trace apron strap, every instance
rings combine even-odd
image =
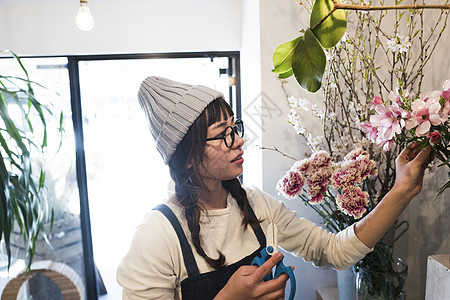
[[[160,204],[153,209],[159,211],[165,215],[172,225],[177,235],[182,249],[183,257],[186,269],[187,269],[188,277],[194,276],[199,274],[199,270],[197,265],[195,261],[193,253],[189,243],[188,242],[183,230],[176,216],[168,206],[164,204]]]
[[[189,244],[182,228],[176,216],[168,206],[164,204],[160,204],[153,209],[159,211],[169,220],[173,227],[177,235],[182,249],[183,257],[186,269],[187,269],[188,277],[191,277],[199,274],[199,270],[197,265],[191,248]],[[261,247],[264,248],[266,245],[266,238],[263,232],[259,223],[257,223],[252,226],[253,231],[257,238]],[[249,213],[252,219],[257,220],[257,218],[251,206],[249,204]]]
[[[257,223],[251,226],[262,248],[266,247],[266,237],[262,230],[262,229],[259,223]],[[250,204],[248,206],[248,211],[252,219],[257,220],[258,220]]]

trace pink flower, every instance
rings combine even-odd
[[[383,104],[383,100],[378,96],[374,96],[374,97],[370,103],[371,107],[371,109],[372,109],[379,105]]]
[[[429,139],[431,144],[433,144],[440,140],[442,136],[438,131],[434,131],[430,133],[426,136]]]
[[[450,79],[448,79],[444,82],[443,87],[442,97],[443,97],[445,101],[443,109],[443,113],[444,113],[448,115],[450,114]]]
[[[393,141],[391,140],[387,140],[383,141],[380,145],[382,145],[382,147],[384,151],[388,151],[392,149],[393,145]]]
[[[301,194],[303,185],[304,185],[305,181],[305,179],[303,175],[298,172],[290,170],[285,175],[285,176],[280,179],[277,184],[276,188],[284,197],[292,199]]]
[[[415,132],[417,136],[424,136],[428,133],[430,129],[432,124],[436,126],[442,123],[441,117],[439,113],[441,107],[438,98],[432,97],[425,97],[424,100],[420,99],[415,100],[412,104],[412,109],[411,118],[406,121],[406,129],[411,129],[417,126]]]
[[[313,172],[307,177],[309,183],[310,182],[317,183],[321,185],[327,185],[332,174],[330,168],[328,167],[323,167],[317,169]]]
[[[363,180],[369,176],[370,175],[377,175],[376,162],[372,160],[367,156],[359,155],[355,161],[356,161],[356,165],[361,177],[361,180]]]
[[[323,201],[324,197],[325,196],[321,193],[318,193],[316,196],[312,197],[311,198],[309,202],[315,204],[319,204]]]
[[[403,104],[403,102],[402,98],[398,92],[399,88],[396,88],[393,92],[392,90],[388,96],[388,98],[391,102],[393,104],[399,105],[399,106]],[[413,97],[414,95],[414,93],[410,93],[409,90],[404,90],[403,93],[404,98],[408,99]]]
[[[448,79],[444,82],[443,87],[442,97],[446,100],[450,100],[450,79]]]
[[[344,160],[354,160],[358,158],[361,155],[365,157],[369,157],[369,153],[363,149],[362,148],[358,148],[349,152],[344,158]]]
[[[321,150],[321,151],[316,152],[311,156],[310,161],[314,168],[325,167],[329,166],[332,159],[329,154],[325,151]]]
[[[378,128],[373,126],[372,126],[370,122],[363,122],[362,124],[361,122],[360,128],[366,135],[369,140],[373,142],[375,142],[377,138],[378,134]]]
[[[370,115],[370,122],[372,126],[378,127],[378,138],[381,138],[383,142],[391,139],[397,134],[401,133],[401,129],[404,125],[403,119],[399,118],[404,112],[397,106],[391,105],[393,106],[378,105],[376,108],[377,115]]]
[[[337,204],[339,209],[344,213],[357,219],[361,218],[366,211],[367,211],[366,207],[369,203],[368,198],[368,193],[363,191],[358,187],[353,187],[349,188],[342,189],[342,194],[337,196]]]
[[[313,169],[313,167],[311,164],[309,159],[303,159],[303,160],[295,162],[293,166],[292,165],[291,170],[300,172],[301,174],[306,175],[310,174]]]
[[[357,168],[356,163],[355,161],[348,161],[335,171],[331,178],[333,187],[336,189],[343,188],[341,187],[345,188],[361,182],[361,175]]]

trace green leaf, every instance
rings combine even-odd
[[[325,70],[326,62],[326,56],[322,47],[314,35],[312,31],[308,28],[303,38],[299,42],[293,54],[292,63],[293,72],[297,81],[301,87],[311,92],[316,92],[321,86],[322,77]]]
[[[311,14],[310,21],[310,27],[312,28],[315,35],[321,44],[325,48],[330,48],[336,45],[345,33],[347,24],[345,10],[336,10],[330,15],[316,28],[315,26],[331,12],[334,6],[333,1],[331,0],[316,0],[313,7]]]
[[[282,44],[277,47],[273,55],[273,60],[274,68],[272,72],[279,74],[287,73],[292,67],[292,56],[295,48],[300,40],[301,36],[293,40]]]
[[[293,74],[293,69],[291,68],[290,70],[284,73],[279,74],[278,77],[278,78],[283,79],[287,78],[293,75],[294,73]]]

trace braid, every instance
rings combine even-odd
[[[219,269],[225,266],[226,258],[219,250],[219,257],[215,259],[209,257],[202,248],[200,236],[200,223],[201,209],[198,204],[197,188],[190,182],[189,177],[183,179],[185,180],[176,180],[175,190],[178,201],[184,206],[184,214],[190,231],[193,244],[198,254],[205,259],[208,264],[215,269]],[[177,179],[181,179],[185,176],[172,176],[173,178],[178,177]]]
[[[249,213],[249,206],[250,206],[247,195],[246,191],[243,189],[241,184],[238,178],[236,178],[226,181],[222,181],[222,184],[225,189],[230,192],[232,196],[237,202],[241,210],[243,216],[242,223],[245,231],[248,225],[252,226],[252,227],[262,222],[262,220],[257,220],[253,219]]]
[[[207,189],[199,173],[198,166],[202,164],[207,134],[207,128],[219,120],[225,119],[233,115],[232,109],[223,98],[218,98],[209,104],[191,126],[186,134],[178,145],[168,164],[170,169],[171,176],[175,183],[175,190],[177,199],[184,208],[184,213],[191,236],[192,242],[198,254],[214,269],[219,269],[225,266],[226,259],[222,253],[218,250],[219,257],[215,259],[210,258],[203,249],[200,234],[200,220],[202,209],[198,202],[198,190]],[[224,187],[228,190],[237,201],[240,207],[244,217],[242,224],[246,226],[259,222],[255,220],[252,220],[248,213],[249,206],[247,196],[238,179],[234,179],[222,183]]]

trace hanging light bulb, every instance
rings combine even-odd
[[[87,0],[80,0],[80,7],[78,13],[76,17],[76,22],[77,26],[80,30],[87,31],[91,30],[94,26],[94,20],[89,8]]]

